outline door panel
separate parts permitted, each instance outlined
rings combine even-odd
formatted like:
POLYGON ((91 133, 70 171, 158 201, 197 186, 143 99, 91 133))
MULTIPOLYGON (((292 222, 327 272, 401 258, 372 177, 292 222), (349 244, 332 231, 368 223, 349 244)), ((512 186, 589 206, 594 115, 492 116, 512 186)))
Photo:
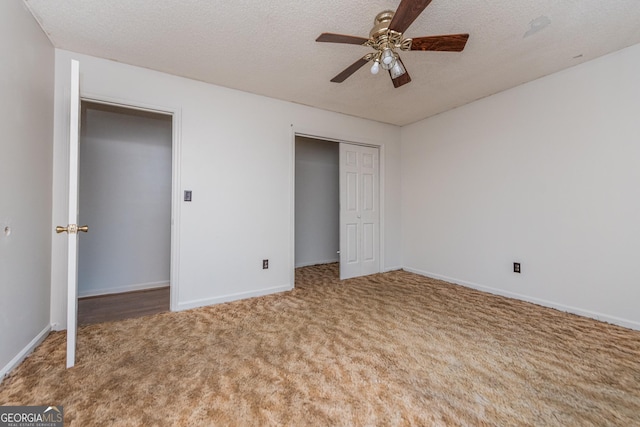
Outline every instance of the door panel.
POLYGON ((358 224, 347 224, 346 227, 347 230, 346 235, 346 240, 347 252, 346 262, 350 264, 358 263, 358 224))
POLYGON ((346 154, 345 166, 352 167, 357 167, 357 152, 352 150, 348 150, 347 149, 346 154))
POLYGON ((346 176, 347 181, 346 207, 347 211, 356 212, 358 209, 358 173, 347 173, 346 176))
POLYGON ((375 240, 375 225, 371 223, 366 223, 362 225, 363 235, 363 261, 373 261, 375 258, 375 250, 374 246, 375 240))
POLYGON ((367 173, 362 175, 362 183, 363 191, 362 189, 363 196, 362 211, 373 211, 374 207, 375 195, 373 194, 375 190, 374 179, 375 177, 371 174, 367 173))
POLYGON ((378 207, 379 193, 379 180, 378 149, 374 148, 340 143, 340 254, 340 278, 344 279, 379 272, 379 211, 378 207))
POLYGON ((374 155, 371 153, 362 153, 362 165, 363 169, 373 169, 375 161, 374 160, 374 155))

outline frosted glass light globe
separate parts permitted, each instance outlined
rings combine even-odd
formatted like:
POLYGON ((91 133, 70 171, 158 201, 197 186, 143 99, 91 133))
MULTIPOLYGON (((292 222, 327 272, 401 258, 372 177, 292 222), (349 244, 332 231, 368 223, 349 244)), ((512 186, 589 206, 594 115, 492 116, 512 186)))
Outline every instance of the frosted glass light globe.
POLYGON ((388 49, 384 49, 384 50, 381 57, 382 59, 382 63, 385 65, 389 65, 394 60, 394 56, 391 50, 391 49, 386 48, 388 49))
POLYGON ((406 71, 400 61, 396 61, 390 71, 391 77, 393 79, 395 79, 406 73, 406 71))

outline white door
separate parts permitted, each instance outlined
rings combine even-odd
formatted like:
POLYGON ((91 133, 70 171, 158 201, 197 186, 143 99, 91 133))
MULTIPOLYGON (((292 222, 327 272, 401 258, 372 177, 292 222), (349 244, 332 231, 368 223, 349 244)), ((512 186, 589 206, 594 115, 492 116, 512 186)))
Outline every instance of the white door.
POLYGON ((59 226, 55 228, 58 233, 67 232, 68 246, 67 260, 68 264, 67 273, 67 368, 73 367, 75 363, 77 320, 77 287, 78 231, 88 231, 88 226, 77 227, 78 211, 78 153, 80 106, 79 79, 79 61, 71 60, 70 115, 69 142, 68 223, 66 226, 59 226))
POLYGON ((379 253, 379 156, 377 148, 340 143, 340 265, 340 278, 344 279, 376 273, 380 270, 379 253))

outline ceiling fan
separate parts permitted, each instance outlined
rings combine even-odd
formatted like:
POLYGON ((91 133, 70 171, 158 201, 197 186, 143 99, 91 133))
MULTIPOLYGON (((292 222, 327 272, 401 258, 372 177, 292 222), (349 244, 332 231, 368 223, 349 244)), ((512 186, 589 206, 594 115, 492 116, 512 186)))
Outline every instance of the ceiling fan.
POLYGON ((395 88, 399 87, 410 82, 411 79, 396 50, 431 51, 444 51, 459 52, 463 50, 470 34, 457 34, 409 38, 405 38, 403 34, 414 21, 433 0, 402 0, 396 11, 383 11, 376 16, 369 38, 331 33, 322 33, 315 42, 326 42, 352 44, 372 47, 376 51, 367 54, 338 74, 330 81, 341 83, 370 61, 374 60, 371 70, 372 74, 377 74, 380 68, 388 70, 395 88))

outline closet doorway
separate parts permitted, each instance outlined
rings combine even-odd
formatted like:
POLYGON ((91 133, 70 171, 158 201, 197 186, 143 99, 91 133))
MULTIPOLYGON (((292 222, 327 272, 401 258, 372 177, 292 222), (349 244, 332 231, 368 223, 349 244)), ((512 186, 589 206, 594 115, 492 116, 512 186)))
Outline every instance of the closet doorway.
POLYGON ((78 323, 84 324, 144 315, 169 310, 170 302, 172 157, 172 115, 105 104, 83 101, 81 105, 81 125, 79 157, 79 224, 89 224, 90 231, 79 241, 78 264, 78 323))
POLYGON ((340 259, 339 253, 340 239, 339 160, 339 143, 299 136, 295 136, 295 268, 321 264, 339 263, 340 259))
POLYGON ((314 265, 330 265, 333 267, 317 270, 344 279, 377 273, 380 269, 380 184, 379 147, 327 140, 295 134, 294 147, 294 201, 294 269, 314 265))

